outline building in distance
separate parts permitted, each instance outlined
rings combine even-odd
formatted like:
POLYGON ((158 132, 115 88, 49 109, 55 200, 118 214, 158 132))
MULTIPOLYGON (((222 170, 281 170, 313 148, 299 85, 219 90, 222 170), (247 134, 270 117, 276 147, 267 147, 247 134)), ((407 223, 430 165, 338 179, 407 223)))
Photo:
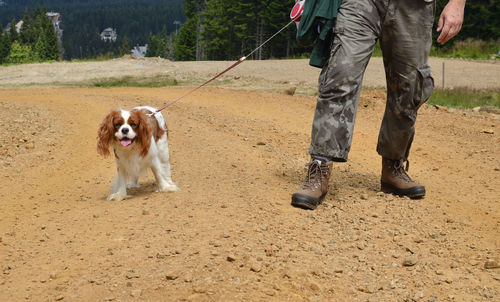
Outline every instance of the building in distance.
POLYGON ((148 46, 147 44, 143 46, 136 45, 131 51, 132 56, 135 57, 140 58, 144 58, 147 52, 147 48, 148 46))
MULTIPOLYGON (((15 24, 15 28, 17 33, 20 33, 21 28, 24 22, 22 20, 20 21, 15 24)), ((11 25, 11 23, 9 23, 5 26, 4 31, 6 32, 10 31, 11 25)))
POLYGON ((100 36, 102 41, 108 41, 115 42, 117 38, 117 34, 115 29, 111 28, 106 28, 101 32, 100 36))

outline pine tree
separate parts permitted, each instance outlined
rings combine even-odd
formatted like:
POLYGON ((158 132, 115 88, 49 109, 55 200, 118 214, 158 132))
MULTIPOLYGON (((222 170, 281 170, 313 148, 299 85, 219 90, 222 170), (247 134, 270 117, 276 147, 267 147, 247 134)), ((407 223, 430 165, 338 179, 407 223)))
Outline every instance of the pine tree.
POLYGON ((16 22, 15 18, 13 18, 10 24, 9 35, 10 43, 12 44, 13 42, 18 40, 19 38, 16 28, 16 22))
POLYGON ((23 19, 23 23, 21 27, 20 34, 20 39, 23 44, 35 45, 36 40, 37 33, 33 30, 33 24, 32 20, 29 15, 28 11, 26 8, 25 13, 23 19))
POLYGON ((34 52, 33 56, 35 61, 42 61, 47 60, 49 56, 48 53, 48 47, 47 42, 45 38, 45 35, 39 35, 38 39, 33 48, 34 52))
POLYGON ((147 51, 145 56, 148 57, 155 57, 159 56, 159 54, 160 44, 158 39, 155 35, 151 35, 148 41, 148 46, 147 51))
POLYGON ((203 47, 204 41, 203 41, 201 33, 203 32, 203 28, 204 20, 203 14, 206 10, 206 5, 208 0, 197 0, 197 8, 196 15, 197 19, 196 36, 196 60, 200 60, 204 59, 205 56, 203 47))
POLYGON ((0 64, 2 64, 6 62, 6 59, 10 51, 10 47, 11 45, 10 40, 6 32, 5 34, 3 30, 1 23, 0 25, 0 64))
POLYGON ((185 61, 189 61, 196 60, 196 34, 197 24, 196 20, 192 19, 182 25, 179 31, 178 37, 176 41, 175 52, 175 56, 176 60, 185 61))
MULTIPOLYGON (((233 2, 233 15, 235 19, 234 23, 235 25, 235 34, 240 40, 241 53, 246 53, 258 46, 263 39, 262 30, 261 19, 259 15, 259 11, 266 8, 262 8, 262 1, 252 2, 237 0, 233 2)), ((259 53, 254 54, 254 58, 259 59, 259 53)))
POLYGON ((39 3, 37 3, 35 9, 33 13, 33 18, 36 19, 40 16, 44 16, 44 14, 41 7, 40 7, 39 3))
POLYGON ((45 21, 43 24, 43 34, 46 44, 47 49, 46 58, 48 60, 58 60, 59 58, 59 48, 58 41, 52 21, 46 17, 45 16, 45 21))
POLYGON ((129 54, 130 54, 131 49, 130 44, 130 42, 127 36, 125 35, 122 40, 122 42, 119 51, 119 55, 122 56, 129 54))
POLYGON ((166 58, 171 60, 175 60, 175 40, 177 36, 174 34, 170 34, 172 35, 168 36, 166 45, 167 47, 166 54, 166 58))
POLYGON ((500 1, 480 0, 470 1, 466 2, 466 11, 464 18, 463 26, 460 33, 457 37, 458 40, 462 40, 471 37, 484 40, 498 40, 500 37, 500 1), (492 15, 497 16, 494 18, 487 18, 492 15))
POLYGON ((167 58, 168 55, 167 50, 167 46, 168 38, 166 26, 164 26, 161 33, 160 33, 158 38, 159 40, 159 52, 158 56, 162 58, 167 58))
POLYGON ((32 28, 35 36, 37 37, 41 35, 42 35, 43 30, 44 26, 44 23, 47 19, 41 7, 37 4, 37 5, 33 13, 32 22, 32 28))
POLYGON ((224 60, 231 59, 238 55, 238 49, 235 49, 234 43, 237 38, 234 34, 234 20, 231 12, 231 8, 233 4, 229 1, 221 0, 212 0, 207 3, 206 13, 203 14, 205 22, 204 23, 202 35, 207 59, 212 60, 224 60))
MULTIPOLYGON (((270 0, 267 3, 267 8, 263 12, 263 18, 267 33, 264 38, 267 39, 272 34, 280 30, 285 25, 290 22, 289 13, 293 5, 294 1, 288 1, 289 5, 286 5, 284 10, 282 1, 270 0)), ((283 57, 288 56, 291 52, 291 45, 290 41, 295 41, 296 29, 294 26, 290 26, 274 38, 268 45, 266 49, 266 58, 277 57, 283 57)))
POLYGON ((181 61, 188 60, 196 60, 197 56, 197 48, 199 41, 199 15, 201 10, 199 0, 185 0, 185 14, 188 20, 180 27, 178 36, 176 42, 175 51, 175 55, 176 59, 181 61))
MULTIPOLYGON (((204 14, 203 27, 203 35, 208 59, 231 59, 246 54, 262 44, 272 34, 280 29, 289 22, 289 8, 293 6, 294 0, 288 0, 290 6, 284 6, 281 0, 265 0, 254 2, 239 0, 230 1, 216 0, 210 0, 207 4, 207 8, 204 14)), ((257 50, 253 55, 253 59, 263 59, 271 57, 281 57, 291 54, 295 37, 295 29, 291 27, 257 50)))

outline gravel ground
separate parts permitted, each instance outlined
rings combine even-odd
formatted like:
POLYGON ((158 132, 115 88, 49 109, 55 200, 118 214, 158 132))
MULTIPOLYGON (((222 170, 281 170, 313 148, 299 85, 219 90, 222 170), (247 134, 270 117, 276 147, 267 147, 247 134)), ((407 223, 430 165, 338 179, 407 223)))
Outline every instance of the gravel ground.
MULTIPOLYGON (((116 170, 113 159, 99 157, 96 151, 96 134, 98 125, 111 108, 131 108, 140 104, 158 107, 188 91, 187 87, 148 88, 56 88, 27 76, 13 87, 0 90, 0 119, 5 122, 0 132, 0 301, 383 301, 498 301, 500 297, 500 164, 499 115, 486 112, 461 111, 425 106, 420 110, 411 158, 411 175, 426 186, 428 194, 423 200, 411 200, 379 192, 380 159, 374 150, 386 96, 382 90, 362 92, 350 161, 334 165, 329 194, 316 211, 304 211, 290 206, 290 196, 303 181, 315 97, 262 92, 263 88, 280 92, 280 79, 270 82, 271 76, 261 69, 257 80, 238 86, 234 77, 215 83, 239 89, 211 87, 199 90, 164 112, 170 132, 170 144, 173 178, 182 191, 174 193, 155 193, 151 172, 140 179, 141 187, 130 192, 134 197, 118 202, 105 201, 116 170)), ((110 62, 41 64, 6 67, 0 73, 2 80, 7 78, 6 70, 25 69, 18 74, 33 74, 41 66, 63 66, 73 72, 63 77, 71 82, 80 77, 88 79, 104 75, 98 71, 93 74, 83 67, 111 64, 165 64, 162 69, 175 63, 155 60, 115 60, 110 62)), ((208 64, 198 64, 201 74, 195 74, 195 63, 185 64, 182 72, 167 69, 173 76, 198 82, 207 75, 202 71, 208 64)), ((126 69, 112 76, 133 73, 126 69)), ((287 66, 289 61, 273 61, 287 66)))

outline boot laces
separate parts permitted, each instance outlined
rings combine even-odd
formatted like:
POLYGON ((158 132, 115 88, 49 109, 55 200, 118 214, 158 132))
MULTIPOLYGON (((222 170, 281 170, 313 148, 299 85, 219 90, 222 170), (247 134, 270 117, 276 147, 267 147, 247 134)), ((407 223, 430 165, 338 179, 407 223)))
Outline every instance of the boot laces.
POLYGON ((409 161, 407 160, 401 159, 403 160, 398 160, 394 162, 394 167, 393 165, 394 170, 393 173, 397 176, 404 180, 406 182, 412 182, 412 180, 408 174, 406 173, 409 169, 409 161), (406 167, 404 167, 404 163, 406 162, 406 167))
POLYGON ((323 178, 327 178, 328 172, 328 166, 322 164, 322 162, 318 160, 314 159, 309 163, 305 165, 308 169, 307 175, 302 187, 304 189, 317 189, 321 184, 323 178))

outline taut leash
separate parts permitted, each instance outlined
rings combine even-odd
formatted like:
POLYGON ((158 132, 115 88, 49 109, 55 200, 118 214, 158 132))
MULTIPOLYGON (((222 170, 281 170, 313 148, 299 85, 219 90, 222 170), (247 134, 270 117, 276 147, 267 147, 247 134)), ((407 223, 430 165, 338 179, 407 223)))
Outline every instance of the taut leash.
POLYGON ((281 32, 291 24, 296 21, 293 20, 287 24, 251 52, 247 55, 242 57, 230 66, 221 72, 217 74, 202 84, 192 89, 180 97, 166 104, 162 107, 158 109, 153 113, 151 115, 158 113, 168 107, 173 105, 187 96, 216 79, 222 75, 240 64, 250 56, 265 45, 267 43, 281 32))

